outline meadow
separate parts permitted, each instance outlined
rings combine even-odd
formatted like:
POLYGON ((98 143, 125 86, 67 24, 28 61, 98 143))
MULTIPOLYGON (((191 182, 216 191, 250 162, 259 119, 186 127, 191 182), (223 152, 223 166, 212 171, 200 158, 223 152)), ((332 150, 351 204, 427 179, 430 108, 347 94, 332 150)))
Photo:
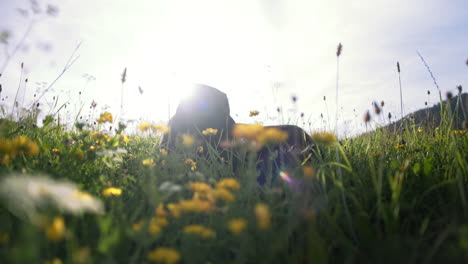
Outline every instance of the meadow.
MULTIPOLYGON (((141 122, 138 132, 126 135, 125 124, 114 122, 112 113, 104 112, 88 123, 62 124, 58 114, 46 116, 41 127, 36 125, 39 111, 30 110, 14 119, 5 115, 0 121, 0 263, 291 263, 466 263, 468 259, 468 206, 467 202, 468 170, 468 137, 465 130, 460 130, 455 117, 463 114, 440 102, 440 118, 435 126, 418 124, 414 119, 407 119, 397 127, 379 127, 374 131, 338 141, 331 132, 312 133, 317 146, 311 157, 296 168, 287 168, 278 175, 268 175, 270 182, 264 185, 257 184, 256 155, 241 147, 232 155, 242 155, 244 162, 234 170, 232 161, 220 158, 213 148, 202 150, 188 141, 177 153, 168 153, 158 145, 162 134, 168 130, 164 125, 141 122), (203 150, 209 155, 198 155, 203 150)), ((373 121, 367 120, 370 127, 373 121)))

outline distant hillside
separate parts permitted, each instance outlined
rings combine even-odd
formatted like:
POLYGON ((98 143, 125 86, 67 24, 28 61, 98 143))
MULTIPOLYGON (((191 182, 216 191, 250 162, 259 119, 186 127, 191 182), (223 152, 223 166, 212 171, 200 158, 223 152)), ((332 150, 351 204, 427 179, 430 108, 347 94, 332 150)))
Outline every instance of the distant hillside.
MULTIPOLYGON (((397 130, 403 127, 404 122, 408 121, 417 126, 429 128, 433 128, 438 127, 441 121, 441 107, 440 102, 434 106, 422 109, 407 115, 404 118, 390 124, 385 127, 391 130, 397 130)), ((445 107, 444 111, 450 110, 450 117, 452 124, 452 129, 462 129, 462 122, 468 119, 468 93, 464 93, 459 96, 454 96, 449 102, 446 100, 442 102, 445 107), (451 107, 447 108, 448 104, 451 107)))

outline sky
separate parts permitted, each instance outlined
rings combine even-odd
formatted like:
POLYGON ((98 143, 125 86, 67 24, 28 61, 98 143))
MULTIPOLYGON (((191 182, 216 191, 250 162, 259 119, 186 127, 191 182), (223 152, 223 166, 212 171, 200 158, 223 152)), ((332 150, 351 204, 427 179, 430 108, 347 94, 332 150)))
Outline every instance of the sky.
MULTIPOLYGON (((339 64, 338 86, 339 136, 356 134, 365 130, 362 117, 367 110, 372 110, 372 101, 385 102, 384 114, 391 112, 394 117, 401 117, 399 79, 395 63, 400 62, 404 115, 438 101, 438 92, 429 73, 417 53, 422 54, 434 75, 443 95, 448 91, 456 92, 457 84, 468 88, 468 0, 414 0, 410 1, 398 0, 327 1, 311 0, 231 0, 168 1, 146 0, 133 1, 117 0, 64 0, 36 1, 43 13, 32 16, 30 0, 0 0, 0 32, 9 32, 8 45, 0 44, 0 67, 5 64, 0 81, 4 107, 11 109, 15 94, 25 108, 61 73, 66 63, 73 54, 77 59, 42 98, 43 114, 52 112, 54 95, 59 97, 59 104, 70 102, 60 114, 71 116, 84 104, 82 113, 88 113, 92 100, 98 103, 94 115, 105 110, 124 120, 136 120, 135 125, 142 120, 158 123, 167 121, 174 114, 178 101, 189 93, 191 83, 203 83, 217 88, 226 93, 229 99, 232 116, 236 122, 274 124, 297 124, 310 131, 335 128, 337 68, 339 64), (51 16, 43 15, 49 4, 58 10, 51 16), (343 49, 338 62, 336 52, 338 43, 342 43, 343 49), (121 74, 127 68, 126 82, 122 86, 121 74), (259 116, 249 117, 249 110, 259 110, 259 116), (123 114, 119 113, 123 89, 123 114), (35 21, 30 31, 26 34, 30 21, 35 21), (20 78, 28 78, 28 83, 20 82, 20 78), (14 49, 20 42, 19 50, 14 53, 14 49), (23 77, 20 66, 24 62, 23 77), (291 99, 294 95, 297 99, 295 104, 291 99)), ((374 126, 383 124, 387 118, 374 116, 374 126)))

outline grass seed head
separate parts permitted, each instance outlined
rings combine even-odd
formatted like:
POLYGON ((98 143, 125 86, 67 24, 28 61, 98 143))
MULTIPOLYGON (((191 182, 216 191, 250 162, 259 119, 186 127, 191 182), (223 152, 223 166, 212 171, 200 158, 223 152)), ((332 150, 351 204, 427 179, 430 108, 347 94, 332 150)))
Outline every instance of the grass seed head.
POLYGON ((397 63, 397 70, 399 74, 400 72, 400 65, 398 61, 397 63))
POLYGON ((450 91, 446 93, 446 98, 449 100, 451 100, 453 97, 452 91, 451 93, 450 91))
POLYGON ((364 116, 364 120, 366 124, 369 122, 370 122, 371 118, 370 112, 368 111, 367 111, 364 116))
POLYGON ((340 42, 338 45, 336 54, 338 58, 341 54, 342 50, 342 45, 340 42))

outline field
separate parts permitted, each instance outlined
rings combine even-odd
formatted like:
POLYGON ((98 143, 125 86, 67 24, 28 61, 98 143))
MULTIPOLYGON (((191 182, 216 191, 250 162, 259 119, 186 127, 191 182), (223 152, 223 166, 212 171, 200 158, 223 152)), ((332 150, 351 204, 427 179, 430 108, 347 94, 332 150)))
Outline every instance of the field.
POLYGON ((76 122, 71 130, 55 116, 48 116, 41 127, 36 126, 37 112, 32 111, 14 120, 6 118, 0 120, 0 263, 274 263, 468 263, 468 137, 465 130, 458 130, 454 113, 443 103, 440 107, 441 118, 436 127, 417 125, 413 119, 402 123, 399 129, 383 127, 362 135, 337 141, 331 133, 313 134, 318 147, 310 158, 297 168, 287 168, 278 175, 268 175, 270 184, 257 185, 256 155, 241 148, 230 154, 241 156, 244 162, 235 168, 230 159, 221 159, 213 149, 202 150, 191 144, 182 145, 180 153, 168 153, 157 146, 165 126, 142 123, 137 133, 126 135, 122 125, 112 133, 105 133, 113 121, 111 113, 101 113, 96 125, 76 122), (200 151, 209 152, 204 156, 198 155, 200 151))

